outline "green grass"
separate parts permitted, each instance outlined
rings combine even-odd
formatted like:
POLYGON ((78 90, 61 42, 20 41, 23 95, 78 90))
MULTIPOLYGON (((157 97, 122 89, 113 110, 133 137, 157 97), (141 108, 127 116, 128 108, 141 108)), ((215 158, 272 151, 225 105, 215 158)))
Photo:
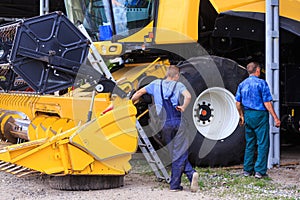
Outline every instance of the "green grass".
MULTIPOLYGON (((199 174, 199 192, 207 194, 215 199, 247 199, 271 200, 276 199, 293 200, 300 199, 300 188, 296 186, 284 186, 277 183, 273 182, 271 178, 256 179, 253 176, 249 177, 244 177, 242 174, 242 169, 236 170, 228 170, 221 168, 195 168, 199 174)), ((155 176, 147 162, 138 160, 134 160, 132 164, 135 166, 133 171, 147 176, 155 176)), ((155 188, 160 189, 168 188, 170 186, 164 182, 158 182, 155 188)), ((189 181, 184 174, 182 177, 182 182, 185 187, 189 187, 189 181)), ((167 169, 170 175, 170 168, 168 167, 167 169)))
MULTIPOLYGON (((220 168, 197 168, 200 177, 199 180, 200 192, 205 192, 210 193, 211 191, 215 191, 213 195, 217 198, 228 198, 232 197, 240 199, 263 199, 267 200, 276 199, 295 199, 293 195, 288 195, 292 192, 300 197, 299 189, 295 187, 284 187, 280 185, 273 182, 271 178, 257 179, 253 177, 245 177, 242 175, 242 171, 225 170, 220 168)), ((189 182, 187 178, 183 176, 182 182, 188 186, 189 182)))

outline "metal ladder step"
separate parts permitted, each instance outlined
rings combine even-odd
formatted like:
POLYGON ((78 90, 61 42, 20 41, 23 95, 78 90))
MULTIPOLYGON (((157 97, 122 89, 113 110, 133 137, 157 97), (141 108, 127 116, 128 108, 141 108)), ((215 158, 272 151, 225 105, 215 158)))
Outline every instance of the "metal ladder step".
POLYGON ((136 126, 139 134, 138 143, 138 144, 145 158, 150 166, 152 170, 155 174, 158 180, 164 180, 168 183, 170 183, 170 177, 162 162, 147 136, 139 122, 137 120, 136 126))

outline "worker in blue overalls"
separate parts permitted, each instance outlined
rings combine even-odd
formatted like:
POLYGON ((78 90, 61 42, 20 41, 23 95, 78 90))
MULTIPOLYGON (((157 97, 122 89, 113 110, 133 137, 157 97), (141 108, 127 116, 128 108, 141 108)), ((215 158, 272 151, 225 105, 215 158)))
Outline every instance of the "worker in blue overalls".
POLYGON ((185 123, 181 116, 187 107, 191 99, 191 95, 184 85, 178 81, 180 74, 178 66, 170 65, 167 70, 166 79, 162 80, 158 79, 153 81, 143 88, 139 90, 133 95, 132 100, 134 102, 139 99, 142 95, 147 93, 153 95, 157 113, 163 124, 162 133, 163 137, 167 145, 172 162, 172 166, 170 187, 170 191, 179 191, 183 189, 181 185, 181 178, 183 173, 186 174, 191 184, 191 191, 196 192, 198 188, 198 174, 192 167, 188 159, 188 152, 187 150, 189 145, 188 138, 185 132, 185 123), (184 96, 182 105, 178 104, 181 96, 184 96))

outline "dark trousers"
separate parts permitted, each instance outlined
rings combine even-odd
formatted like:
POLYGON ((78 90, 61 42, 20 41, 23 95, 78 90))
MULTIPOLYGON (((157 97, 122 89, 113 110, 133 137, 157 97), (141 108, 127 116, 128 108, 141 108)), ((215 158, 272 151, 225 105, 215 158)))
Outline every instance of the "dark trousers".
POLYGON ((192 181, 192 176, 195 171, 188 160, 188 151, 189 144, 187 136, 185 134, 185 128, 184 123, 180 124, 180 120, 177 121, 179 122, 174 122, 174 120, 170 123, 166 122, 162 130, 162 132, 164 139, 167 144, 167 146, 172 162, 172 169, 171 176, 170 189, 180 189, 181 179, 183 173, 185 173, 187 176, 190 182, 192 181))
POLYGON ((254 171, 259 173, 263 175, 267 173, 267 165, 269 149, 269 115, 267 111, 245 110, 245 116, 244 114, 246 125, 246 136, 245 134, 246 142, 246 146, 244 160, 244 170, 250 172, 254 171), (254 156, 255 156, 256 144, 257 146, 257 157, 256 162, 254 156))

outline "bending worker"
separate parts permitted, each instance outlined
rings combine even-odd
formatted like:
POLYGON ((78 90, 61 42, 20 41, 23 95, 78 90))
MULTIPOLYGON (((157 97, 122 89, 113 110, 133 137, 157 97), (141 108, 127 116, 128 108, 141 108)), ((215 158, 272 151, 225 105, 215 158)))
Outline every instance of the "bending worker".
POLYGON ((252 62, 247 65, 247 70, 249 74, 249 77, 239 84, 236 95, 236 104, 240 117, 240 123, 241 125, 245 124, 245 130, 246 146, 244 158, 244 176, 254 175, 255 172, 255 178, 261 178, 267 175, 267 165, 269 149, 269 112, 274 119, 276 128, 280 126, 280 121, 275 112, 272 103, 272 97, 267 82, 264 80, 259 78, 261 69, 258 63, 252 62), (257 144, 257 158, 254 164, 255 148, 257 144))
POLYGON ((172 160, 172 166, 170 187, 170 191, 179 191, 183 189, 181 185, 181 178, 183 173, 186 174, 191 184, 191 191, 196 192, 198 188, 198 174, 192 167, 188 159, 188 153, 187 149, 189 144, 187 135, 185 135, 185 126, 183 120, 181 120, 181 115, 187 107, 191 99, 191 95, 184 85, 178 81, 180 75, 178 66, 171 65, 167 70, 166 79, 162 80, 158 79, 153 81, 143 88, 139 90, 133 95, 132 100, 134 102, 139 99, 142 95, 147 93, 153 96, 158 116, 163 124, 162 135, 168 147, 169 153, 172 160), (183 104, 179 106, 179 100, 181 95, 184 97, 183 104))

